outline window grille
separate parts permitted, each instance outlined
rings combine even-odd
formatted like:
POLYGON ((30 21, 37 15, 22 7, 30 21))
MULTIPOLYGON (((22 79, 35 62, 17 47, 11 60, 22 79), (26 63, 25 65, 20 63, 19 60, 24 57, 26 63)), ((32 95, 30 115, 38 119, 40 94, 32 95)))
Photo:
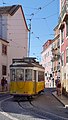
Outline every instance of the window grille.
POLYGON ((2 54, 8 55, 7 54, 7 46, 3 44, 2 45, 2 54))
POLYGON ((7 71, 7 67, 4 65, 2 65, 2 75, 6 75, 7 71))

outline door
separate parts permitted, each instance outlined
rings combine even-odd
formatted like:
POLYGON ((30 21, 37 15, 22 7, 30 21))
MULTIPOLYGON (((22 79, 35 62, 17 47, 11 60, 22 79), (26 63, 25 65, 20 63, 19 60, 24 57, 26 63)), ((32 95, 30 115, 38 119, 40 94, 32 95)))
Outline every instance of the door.
POLYGON ((37 74, 36 70, 34 70, 34 92, 36 95, 36 82, 37 74))

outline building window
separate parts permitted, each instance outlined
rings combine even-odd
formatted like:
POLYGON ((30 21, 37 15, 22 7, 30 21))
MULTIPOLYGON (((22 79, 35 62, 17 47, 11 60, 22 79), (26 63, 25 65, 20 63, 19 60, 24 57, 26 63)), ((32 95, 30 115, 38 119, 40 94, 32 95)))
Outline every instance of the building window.
POLYGON ((60 39, 58 39, 57 46, 59 49, 60 45, 60 39))
POLYGON ((64 41, 64 30, 62 28, 61 33, 61 45, 64 41))
POLYGON ((2 45, 2 54, 7 55, 7 46, 3 44, 2 45))
POLYGON ((66 79, 66 73, 64 73, 64 79, 66 79))
POLYGON ((66 63, 68 63, 68 49, 66 49, 66 63))
POLYGON ((6 75, 7 73, 7 66, 3 65, 2 66, 2 75, 6 75))
POLYGON ((64 54, 63 52, 61 61, 62 67, 64 64, 64 54))
POLYGON ((68 19, 66 22, 66 36, 68 36, 68 19))

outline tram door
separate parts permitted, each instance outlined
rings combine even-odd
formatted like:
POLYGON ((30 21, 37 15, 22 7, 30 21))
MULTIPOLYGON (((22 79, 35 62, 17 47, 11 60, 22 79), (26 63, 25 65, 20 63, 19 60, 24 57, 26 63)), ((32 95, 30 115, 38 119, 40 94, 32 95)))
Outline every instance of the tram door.
POLYGON ((15 69, 11 69, 10 72, 10 92, 13 91, 11 92, 16 92, 16 88, 14 82, 15 84, 15 69))
POLYGON ((37 79, 36 75, 37 77, 36 73, 37 75, 36 70, 34 70, 34 91, 36 94, 36 77, 37 79))

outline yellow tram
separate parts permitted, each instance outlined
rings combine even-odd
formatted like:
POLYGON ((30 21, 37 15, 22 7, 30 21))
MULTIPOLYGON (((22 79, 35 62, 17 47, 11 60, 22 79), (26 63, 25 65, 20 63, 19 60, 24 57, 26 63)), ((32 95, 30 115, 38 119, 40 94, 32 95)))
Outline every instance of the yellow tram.
POLYGON ((14 96, 20 95, 24 96, 28 96, 26 97, 31 96, 37 94, 43 91, 44 91, 45 86, 44 75, 44 69, 35 59, 37 58, 29 57, 25 57, 22 59, 13 59, 12 64, 10 66, 10 94, 14 96))

